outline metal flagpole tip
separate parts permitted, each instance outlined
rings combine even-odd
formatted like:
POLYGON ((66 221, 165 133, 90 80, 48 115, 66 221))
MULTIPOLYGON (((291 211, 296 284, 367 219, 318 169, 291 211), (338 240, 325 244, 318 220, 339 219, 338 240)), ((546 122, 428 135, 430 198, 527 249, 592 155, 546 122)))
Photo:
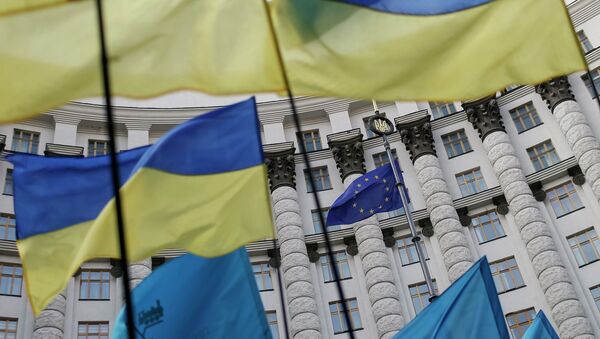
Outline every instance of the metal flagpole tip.
POLYGON ((376 110, 375 115, 368 119, 368 124, 369 130, 376 134, 380 136, 385 135, 389 135, 394 133, 394 128, 392 122, 388 119, 382 115, 380 115, 378 110, 376 110))

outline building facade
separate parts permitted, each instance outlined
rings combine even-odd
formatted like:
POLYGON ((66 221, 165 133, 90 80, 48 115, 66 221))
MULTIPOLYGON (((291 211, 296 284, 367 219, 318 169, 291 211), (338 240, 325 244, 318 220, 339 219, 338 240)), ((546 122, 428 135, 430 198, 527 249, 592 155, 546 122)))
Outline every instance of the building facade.
MULTIPOLYGON (((590 82, 600 83, 600 1, 577 0, 568 7, 591 72, 581 72, 534 86, 512 86, 494 96, 463 103, 405 102, 379 103, 379 110, 396 124, 397 131, 389 139, 403 171, 413 214, 423 238, 429 266, 438 292, 442 292, 479 257, 487 255, 511 335, 519 339, 538 310, 544 310, 564 338, 600 338, 600 110, 590 82)), ((276 338, 284 338, 284 313, 292 338, 346 338, 348 330, 342 319, 342 303, 336 291, 332 265, 337 265, 356 338, 389 338, 430 302, 403 210, 386 213, 364 212, 373 214, 361 223, 328 228, 335 263, 329 261, 319 213, 326 215, 328 207, 360 174, 389 162, 381 139, 368 130, 365 123, 374 112, 370 101, 305 97, 296 98, 303 130, 296 132, 287 100, 263 94, 257 97, 262 137, 269 176, 278 247, 268 240, 247 245, 268 321, 276 338), (303 157, 299 154, 300 144, 307 150, 315 185, 310 185, 303 157), (311 192, 316 191, 324 208, 318 211, 311 192)), ((96 260, 83 264, 68 286, 40 316, 34 317, 28 302, 16 247, 11 165, 2 157, 0 164, 0 318, 0 338, 108 338, 122 304, 122 268, 113 260, 96 260)), ((99 156, 109 151, 102 102, 92 99, 65 105, 26 122, 0 126, 2 153, 25 152, 50 156, 99 156)), ((117 98, 117 150, 124 150, 153 143, 168 130, 194 116, 233 102, 238 98, 216 98, 184 92, 142 102, 117 98)), ((182 253, 171 249, 130 267, 135 285, 155 267, 182 253)))

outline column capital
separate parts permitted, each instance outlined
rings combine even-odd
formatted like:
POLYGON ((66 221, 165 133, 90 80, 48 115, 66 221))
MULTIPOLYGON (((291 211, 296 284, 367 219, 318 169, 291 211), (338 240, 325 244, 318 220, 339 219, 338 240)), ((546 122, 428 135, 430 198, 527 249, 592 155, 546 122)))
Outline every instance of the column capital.
POLYGON ((346 246, 346 251, 348 255, 354 256, 358 254, 358 247, 355 236, 351 236, 344 238, 343 241, 346 246))
POLYGON ((65 124, 78 126, 81 121, 81 119, 80 118, 69 115, 62 113, 64 114, 55 114, 51 116, 56 124, 65 124))
POLYGON ((430 118, 431 116, 427 115, 411 122, 399 123, 396 124, 397 129, 400 134, 402 142, 405 146, 410 155, 411 159, 413 163, 422 155, 430 154, 436 156, 435 145, 433 139, 430 118))
POLYGON ((467 207, 462 207, 464 208, 459 208, 456 210, 459 218, 459 220, 462 226, 467 227, 471 225, 471 220, 472 220, 471 216, 468 215, 468 211, 469 212, 467 207))
POLYGON ((497 101, 494 95, 470 101, 463 102, 463 107, 466 112, 468 120, 479 133, 480 139, 483 141, 491 132, 500 131, 505 132, 505 130, 497 101))
POLYGON ((318 252, 318 244, 316 243, 307 243, 306 245, 307 253, 309 260, 312 263, 318 262, 320 258, 320 254, 318 252))
POLYGON ((281 260, 280 249, 278 248, 274 248, 272 249, 268 249, 267 252, 268 257, 270 258, 268 263, 271 267, 275 268, 279 268, 281 264, 281 260))
POLYGON ((573 183, 580 186, 584 184, 586 181, 586 179, 579 165, 575 165, 567 170, 567 172, 572 178, 573 183))
POLYGON ((418 224, 421 229, 422 234, 425 236, 429 238, 434 235, 434 229, 431 220, 428 218, 417 221, 419 222, 418 223, 418 224))
POLYGON ((387 229, 382 229, 383 239, 384 243, 387 248, 391 248, 396 244, 396 240, 394 236, 394 229, 392 228, 385 228, 387 229))
POLYGON ((270 145, 265 145, 264 150, 265 162, 267 166, 267 171, 271 192, 280 187, 287 186, 295 189, 295 159, 294 157, 295 149, 292 142, 287 142, 285 143, 270 145))
POLYGON ((358 128, 353 130, 327 135, 327 137, 329 146, 332 153, 341 177, 342 181, 351 174, 364 174, 366 171, 363 146, 362 142, 363 136, 358 128))
POLYGON ((152 123, 144 121, 129 121, 124 123, 128 131, 130 130, 145 131, 149 131, 152 125, 152 123))
POLYGON ((492 198, 492 201, 496 208, 497 213, 501 215, 507 215, 509 211, 509 208, 508 203, 504 195, 501 195, 496 197, 492 198))
POLYGON ((536 85, 535 88, 536 91, 542 98, 547 104, 549 109, 554 113, 554 108, 559 104, 565 101, 575 101, 575 98, 571 90, 571 87, 567 77, 565 76, 559 76, 561 77, 554 78, 546 82, 536 85))

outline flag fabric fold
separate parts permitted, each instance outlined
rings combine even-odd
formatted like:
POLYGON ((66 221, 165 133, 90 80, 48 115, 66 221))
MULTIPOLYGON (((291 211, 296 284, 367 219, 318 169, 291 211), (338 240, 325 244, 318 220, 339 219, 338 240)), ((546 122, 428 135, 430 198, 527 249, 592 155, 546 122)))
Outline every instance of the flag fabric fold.
POLYGON ((475 338, 498 339, 510 339, 497 293, 486 257, 482 257, 466 272, 423 310, 409 323, 394 336, 395 339, 407 338, 418 339, 458 339, 475 338))
MULTIPOLYGON (((135 98, 148 98, 179 90, 190 89, 212 94, 234 94, 284 91, 284 87, 262 0, 225 0, 207 1, 185 0, 103 0, 107 45, 109 56, 112 90, 114 95, 135 98)), ((0 63, 2 67, 0 87, 0 122, 7 122, 34 116, 72 100, 102 95, 101 74, 99 57, 98 26, 95 1, 35 0, 31 1, 10 1, 6 4, 0 3, 0 63), (22 10, 13 15, 1 15, 4 5, 8 11, 11 6, 22 10), (39 7, 51 2, 53 6, 39 7), (31 6, 34 10, 24 11, 31 6)))
MULTIPOLYGON (((264 0, 226 0, 205 1, 183 0, 103 0, 104 5, 113 94, 126 97, 145 98, 183 89, 191 89, 213 94, 230 94, 272 92, 282 93, 285 89, 267 14, 271 13, 291 87, 295 94, 381 100, 430 101, 450 101, 471 99, 487 95, 512 84, 535 84, 557 76, 585 69, 585 62, 562 0, 338 0, 273 0, 267 13, 264 0), (391 14, 386 12, 416 14, 420 15, 391 14)), ((24 119, 77 99, 101 95, 97 24, 94 1, 34 0, 24 3, 13 0, 0 5, 0 35, 4 38, 0 50, 0 63, 3 67, 0 89, 0 122, 24 119)))
MULTIPOLYGON (((168 339, 173 338, 228 338, 271 339, 271 334, 265 317, 265 313, 245 249, 241 248, 222 257, 208 259, 188 254, 168 262, 154 271, 131 292, 136 313, 134 321, 136 334, 136 338, 168 339)), ((115 339, 127 339, 126 317, 122 309, 117 318, 111 337, 115 339)))
MULTIPOLYGON (((121 193, 124 211, 125 229, 129 259, 136 262, 166 248, 178 248, 206 257, 217 257, 232 251, 249 242, 272 237, 273 231, 270 203, 254 98, 199 116, 173 129, 153 145, 119 153, 118 160, 121 172, 121 193)), ((33 310, 37 314, 67 283, 83 262, 98 257, 119 258, 114 200, 110 174, 110 160, 108 156, 85 158, 50 158, 25 154, 14 154, 8 157, 14 165, 14 201, 17 218, 17 244, 23 264, 26 284, 33 310)))
POLYGON ((586 65, 563 0, 507 0, 485 1, 451 0, 273 0, 273 18, 292 88, 296 94, 386 100, 421 101, 450 101, 472 99, 493 93, 511 84, 536 84, 556 76, 586 69, 586 65), (391 14, 343 2, 357 3, 372 6, 387 4, 391 6, 419 8, 428 6, 439 10, 456 5, 453 12, 441 15, 418 16, 391 14))
POLYGON ((403 207, 400 196, 395 184, 395 180, 391 164, 387 164, 373 170, 354 180, 344 193, 337 198, 329 209, 326 222, 326 226, 341 225, 348 225, 369 218, 375 214, 399 209, 403 207))
POLYGON ((537 314, 533 322, 523 335, 522 339, 559 339, 558 335, 545 315, 543 311, 540 310, 537 314))
POLYGON ((467 9, 491 2, 492 0, 445 0, 443 1, 437 0, 354 0, 336 0, 338 1, 365 7, 375 10, 391 13, 411 15, 437 15, 449 13, 467 9))

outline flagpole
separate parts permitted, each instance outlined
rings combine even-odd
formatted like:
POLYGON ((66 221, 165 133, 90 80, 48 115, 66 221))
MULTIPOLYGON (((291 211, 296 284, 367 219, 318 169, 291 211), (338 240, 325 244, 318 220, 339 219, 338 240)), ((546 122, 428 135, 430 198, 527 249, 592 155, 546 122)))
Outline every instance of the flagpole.
MULTIPOLYGON (((420 236, 418 235, 416 226, 412 216, 412 212, 409 207, 409 203, 406 194, 404 184, 400 177, 399 168, 396 167, 396 162, 391 150, 387 134, 393 132, 393 127, 388 121, 384 122, 387 126, 384 130, 378 129, 374 127, 370 120, 368 124, 370 129, 377 134, 382 136, 385 149, 392 168, 397 189, 399 193, 411 233, 412 238, 411 240, 414 244, 425 281, 431 297, 428 299, 431 301, 437 296, 434 288, 430 272, 426 260, 422 246, 420 236)), ((375 100, 372 100, 375 113, 375 118, 381 119, 381 121, 388 120, 381 116, 375 100)), ((400 166, 398 162, 398 167, 400 166)))
POLYGON ((101 70, 107 120, 106 123, 109 135, 109 152, 111 168, 111 175, 113 192, 115 199, 115 206, 118 235, 120 254, 120 263, 124 272, 122 280, 125 297, 125 307, 127 330, 128 335, 130 339, 136 338, 135 333, 134 312, 129 283, 129 273, 127 253, 127 248, 125 239, 123 209, 120 195, 119 168, 117 163, 116 144, 116 135, 114 127, 113 110, 111 98, 111 94, 109 66, 106 44, 104 21, 103 15, 102 0, 96 0, 96 8, 99 34, 100 54, 101 70))
MULTIPOLYGON (((301 130, 301 126, 292 91, 286 69, 277 35, 274 26, 269 5, 270 0, 262 0, 268 21, 270 32, 276 52, 278 63, 282 74, 282 78, 291 108, 295 129, 298 134, 301 130)), ((341 282, 339 271, 337 265, 332 265, 334 282, 341 302, 343 315, 342 318, 348 331, 347 333, 350 339, 355 339, 354 330, 350 318, 348 307, 341 282)), ((323 232, 327 251, 327 255, 330 263, 334 263, 335 260, 331 243, 327 229, 325 219, 323 215, 320 200, 318 196, 317 190, 311 190, 316 207, 319 212, 318 215, 321 225, 325 225, 323 232)), ((311 183, 311 187, 315 187, 314 182, 314 178, 309 158, 303 143, 298 143, 299 149, 305 163, 309 181, 311 183)))

